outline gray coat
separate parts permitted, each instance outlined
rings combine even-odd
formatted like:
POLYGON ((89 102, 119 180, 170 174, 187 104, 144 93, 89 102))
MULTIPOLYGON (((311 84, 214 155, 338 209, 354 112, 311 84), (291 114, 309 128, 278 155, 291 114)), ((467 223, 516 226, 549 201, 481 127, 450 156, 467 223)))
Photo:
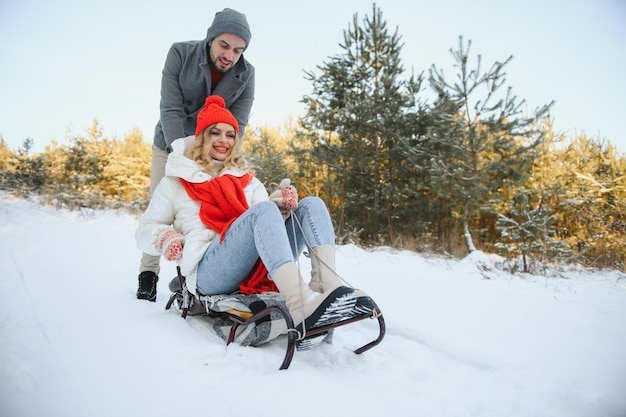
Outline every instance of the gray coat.
POLYGON ((154 145, 165 151, 171 152, 170 144, 176 139, 195 134, 196 122, 197 115, 204 105, 207 95, 218 95, 224 98, 226 106, 233 114, 238 121, 240 130, 239 135, 243 136, 248 121, 254 98, 255 83, 255 69, 242 55, 234 67, 225 73, 214 91, 211 91, 212 81, 207 51, 208 39, 198 41, 189 41, 173 43, 168 53, 162 74, 160 110, 160 119, 155 128, 154 145))

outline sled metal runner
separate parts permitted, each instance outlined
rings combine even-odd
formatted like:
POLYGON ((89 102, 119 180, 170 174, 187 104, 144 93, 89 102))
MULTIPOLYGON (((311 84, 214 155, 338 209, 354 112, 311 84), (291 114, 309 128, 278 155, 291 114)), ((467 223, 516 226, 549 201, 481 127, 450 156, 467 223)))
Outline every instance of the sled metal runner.
MULTIPOLYGON (((286 309, 276 305, 272 305, 265 308, 259 312, 248 317, 242 317, 236 314, 228 312, 220 312, 212 311, 207 309, 207 313, 217 315, 226 315, 233 323, 230 330, 226 345, 230 345, 235 339, 237 329, 241 326, 252 324, 259 320, 269 316, 273 312, 279 313, 284 319, 288 329, 286 334, 287 340, 286 352, 282 363, 279 369, 281 370, 288 369, 294 356, 299 335, 295 330, 292 317, 286 309)), ((353 351, 356 354, 360 354, 374 347, 380 343, 384 337, 385 333, 385 322, 382 313, 376 308, 370 312, 335 323, 306 330, 305 337, 310 337, 327 332, 333 329, 367 319, 376 319, 378 322, 379 332, 377 338, 353 351)), ((169 310, 174 302, 178 298, 182 298, 181 312, 181 316, 186 319, 193 295, 186 290, 185 283, 185 279, 179 272, 180 290, 171 295, 165 309, 169 310)), ((201 300, 194 299, 201 303, 201 300)))

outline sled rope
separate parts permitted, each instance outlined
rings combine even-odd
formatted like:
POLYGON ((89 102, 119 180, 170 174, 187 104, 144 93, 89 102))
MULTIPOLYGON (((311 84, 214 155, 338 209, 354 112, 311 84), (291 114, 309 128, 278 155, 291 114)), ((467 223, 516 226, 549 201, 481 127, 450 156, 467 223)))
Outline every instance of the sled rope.
MULTIPOLYGON (((315 253, 315 249, 305 235, 302 224, 293 211, 293 209, 289 209, 289 214, 287 218, 292 217, 292 232, 294 248, 294 253, 300 253, 297 241, 296 224, 300 231, 305 242, 305 246, 309 248, 315 253)), ((301 272, 301 268, 300 261, 298 256, 295 261, 298 272, 299 278, 300 297, 304 304, 303 284, 304 282, 301 272)), ((327 269, 331 271, 342 281, 352 288, 355 288, 349 283, 324 261, 317 256, 315 256, 318 265, 324 265, 327 269)), ((306 326, 304 326, 305 319, 304 314, 304 309, 302 309, 302 334, 296 329, 288 329, 288 331, 294 331, 297 335, 297 340, 301 340, 306 337, 307 331, 306 326)), ((305 253, 305 255, 311 259, 310 255, 305 253)))
MULTIPOLYGON (((299 282, 300 298, 303 304, 304 305, 303 282, 303 278, 301 272, 299 257, 297 257, 295 261, 298 273, 299 282)), ((298 332, 297 329, 289 329, 289 331, 294 331, 297 335, 297 340, 303 340, 306 336, 306 328, 305 324, 304 308, 302 308, 301 320, 303 329, 302 333, 298 332)), ((294 221, 292 221, 292 232, 294 248, 294 253, 297 254, 299 253, 297 241, 296 236, 296 225, 294 221)), ((292 208, 289 211, 288 219, 290 217, 297 221, 297 218, 294 213, 292 208)), ((303 232, 301 224, 300 226, 301 233, 303 232)))

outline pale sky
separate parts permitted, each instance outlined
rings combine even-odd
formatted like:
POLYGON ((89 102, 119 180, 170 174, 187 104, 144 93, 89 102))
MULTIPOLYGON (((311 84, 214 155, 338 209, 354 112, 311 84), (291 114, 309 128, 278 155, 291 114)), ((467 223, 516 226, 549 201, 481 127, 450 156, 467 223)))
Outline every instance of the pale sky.
MULTIPOLYGON (((28 136, 34 139, 37 152, 54 138, 63 144, 68 132, 81 135, 97 118, 107 137, 122 137, 134 127, 141 129, 146 141, 151 142, 158 116, 160 77, 166 54, 172 42, 203 38, 216 12, 228 6, 246 14, 252 31, 252 41, 244 56, 256 67, 256 95, 250 125, 282 126, 289 118, 303 115, 302 97, 310 92, 310 83, 304 79, 304 70, 313 70, 342 51, 338 44, 343 41, 343 33, 358 12, 360 24, 365 15, 372 16, 372 0, 321 0, 302 2, 294 0, 187 1, 77 0, 0 0, 0 134, 12 149, 17 149, 28 136)), ((377 4, 391 32, 397 27, 404 43, 400 58, 407 72, 425 72, 434 64, 453 78, 451 48, 457 49, 459 35, 472 42, 471 57, 481 53, 485 71, 493 62, 515 56, 507 68, 507 82, 519 99, 525 99, 529 110, 556 100, 551 113, 557 129, 570 134, 584 132, 589 136, 610 140, 622 153, 626 153, 626 0, 421 0, 417 1, 379 0, 377 4)))

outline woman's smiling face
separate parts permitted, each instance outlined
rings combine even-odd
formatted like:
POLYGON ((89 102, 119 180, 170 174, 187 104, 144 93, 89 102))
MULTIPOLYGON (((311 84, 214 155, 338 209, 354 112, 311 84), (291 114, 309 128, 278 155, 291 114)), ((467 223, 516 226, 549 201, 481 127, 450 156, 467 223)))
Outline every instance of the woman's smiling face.
POLYGON ((219 122, 208 129, 209 131, 209 140, 204 141, 202 152, 203 156, 206 160, 212 159, 220 161, 224 161, 231 153, 236 143, 236 131, 230 124, 219 122))

